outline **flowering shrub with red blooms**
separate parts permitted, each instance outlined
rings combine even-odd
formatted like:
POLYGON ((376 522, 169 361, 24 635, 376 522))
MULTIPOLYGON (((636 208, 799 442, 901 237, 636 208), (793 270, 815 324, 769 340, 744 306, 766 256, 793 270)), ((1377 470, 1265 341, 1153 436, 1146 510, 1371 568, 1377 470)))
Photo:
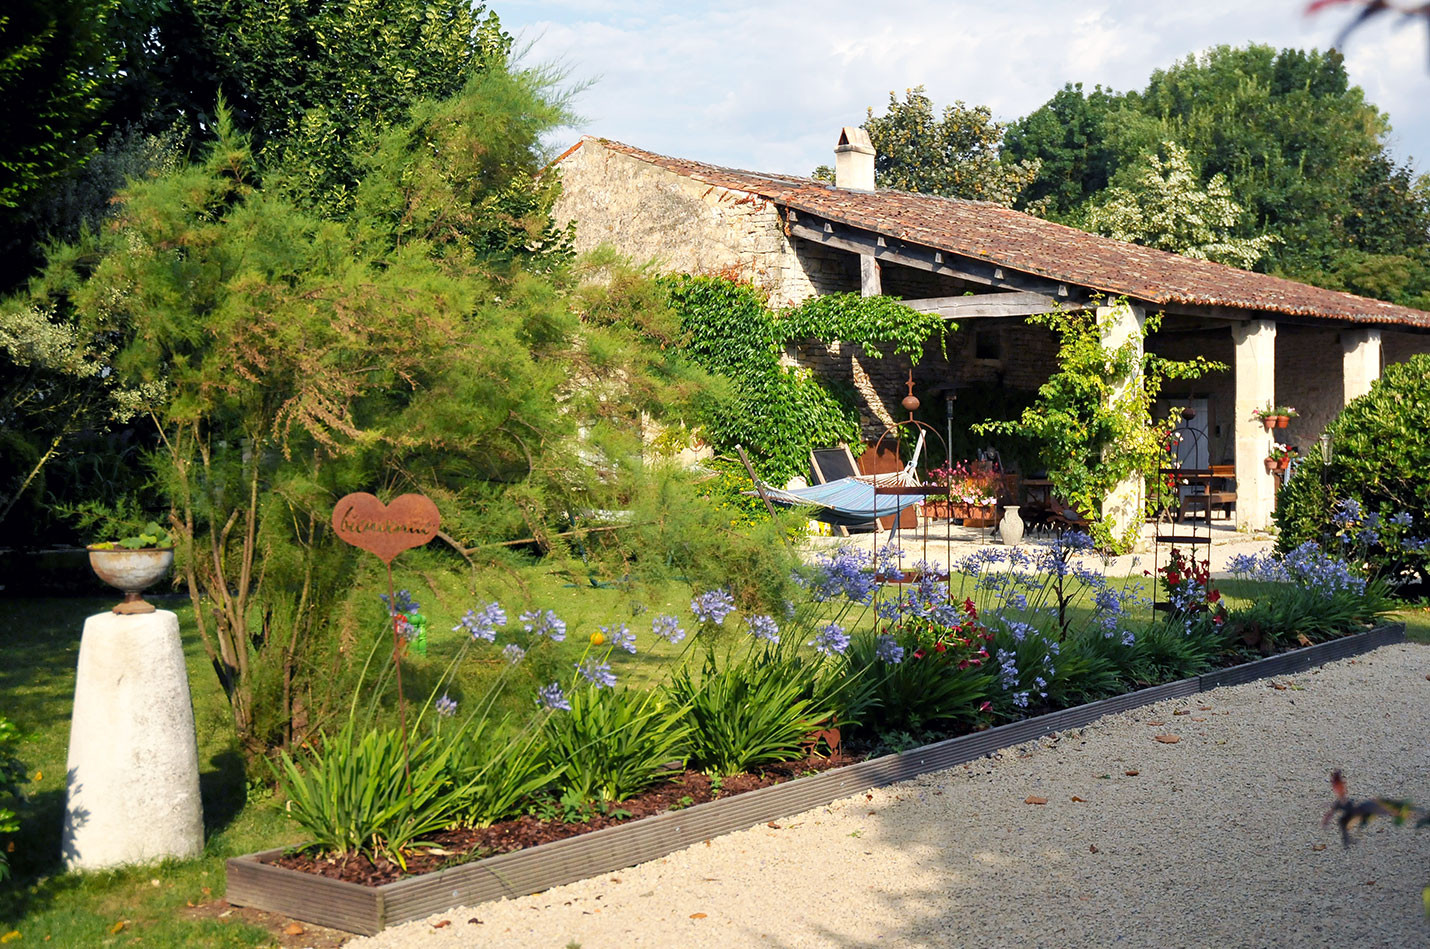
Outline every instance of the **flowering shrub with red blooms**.
POLYGON ((1171 550, 1169 563, 1158 570, 1159 581, 1166 593, 1168 602, 1176 614, 1186 617, 1193 617, 1213 612, 1213 621, 1220 626, 1225 620, 1225 610, 1215 608, 1221 599, 1221 593, 1212 585, 1208 561, 1197 561, 1187 557, 1176 547, 1171 550))
MULTIPOLYGON (((993 633, 979 623, 977 608, 971 599, 965 599, 962 605, 963 618, 957 625, 949 626, 932 617, 920 617, 904 619, 901 630, 915 648, 909 654, 910 660, 920 660, 932 655, 941 656, 961 670, 981 666, 988 658, 987 644, 993 639, 993 633)), ((892 634, 897 631, 894 626, 885 631, 892 634)))

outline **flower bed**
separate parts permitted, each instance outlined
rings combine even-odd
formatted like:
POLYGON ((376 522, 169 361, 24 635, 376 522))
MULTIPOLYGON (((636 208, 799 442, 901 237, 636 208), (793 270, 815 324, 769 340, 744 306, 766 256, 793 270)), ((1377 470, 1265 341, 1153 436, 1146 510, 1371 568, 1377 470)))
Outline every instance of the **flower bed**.
POLYGON ((289 850, 277 849, 228 860, 228 901, 352 932, 367 934, 453 907, 539 891, 660 857, 709 838, 801 812, 868 788, 883 786, 976 759, 1003 748, 1090 723, 1101 717, 1156 702, 1269 676, 1289 674, 1403 640, 1404 626, 1395 624, 1228 668, 996 727, 681 809, 598 829, 564 839, 374 886, 337 880, 279 865, 289 850))
MULTIPOLYGON (((1166 587, 1169 612, 1153 613, 1140 580, 1117 583, 1101 572, 1087 536, 1069 533, 1032 548, 981 548, 955 565, 913 561, 892 545, 874 552, 845 546, 795 574, 776 617, 719 589, 691 599, 688 618, 631 607, 648 634, 616 622, 583 634, 548 610, 528 609, 513 624, 497 602, 472 610, 451 630, 462 643, 425 703, 400 716, 401 731, 379 705, 393 683, 398 713, 405 707, 398 673, 405 651, 421 642, 427 622, 404 590, 387 607, 394 660, 381 668, 360 722, 356 702, 344 728, 283 761, 280 782, 290 816, 311 836, 311 845, 242 864, 230 899, 250 899, 242 879, 271 872, 319 880, 347 908, 349 929, 398 918, 390 905, 354 893, 426 891, 420 881, 452 874, 461 882, 503 873, 497 890, 442 891, 441 899, 474 900, 524 890, 507 879, 514 868, 544 886, 554 885, 551 869, 528 861, 571 851, 574 880, 611 858, 621 866, 753 819, 770 819, 838 797, 859 785, 890 781, 978 754, 1114 710, 1199 688, 1200 678, 1242 662, 1364 631, 1383 607, 1382 589, 1310 544, 1283 555, 1239 559, 1232 569, 1268 588, 1253 606, 1228 609, 1204 567, 1179 555, 1155 580, 1166 587), (663 682, 644 689, 618 685, 621 661, 646 636, 685 647, 663 682), (496 721, 488 713, 507 686, 528 711, 496 721), (495 679, 465 681, 457 674, 469 649, 495 679), (569 637, 584 647, 558 660, 552 644, 569 637), (586 839, 621 841, 614 851, 591 850, 586 839), (843 759, 811 759, 825 749, 843 759)), ((288 900, 285 887, 265 877, 265 907, 334 925, 288 900)))

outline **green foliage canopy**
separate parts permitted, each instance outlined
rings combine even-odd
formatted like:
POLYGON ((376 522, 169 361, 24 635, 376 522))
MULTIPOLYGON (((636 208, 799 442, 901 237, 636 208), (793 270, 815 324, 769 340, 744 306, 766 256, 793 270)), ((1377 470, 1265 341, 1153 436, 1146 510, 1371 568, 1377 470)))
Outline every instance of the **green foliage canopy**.
POLYGON ((1274 518, 1280 530, 1277 547, 1285 551, 1312 540, 1368 566, 1371 575, 1396 585, 1430 576, 1430 462, 1430 355, 1418 354, 1404 362, 1389 364, 1368 393, 1349 403, 1326 429, 1333 439, 1333 461, 1322 473, 1316 460, 1304 462, 1279 495, 1274 518))

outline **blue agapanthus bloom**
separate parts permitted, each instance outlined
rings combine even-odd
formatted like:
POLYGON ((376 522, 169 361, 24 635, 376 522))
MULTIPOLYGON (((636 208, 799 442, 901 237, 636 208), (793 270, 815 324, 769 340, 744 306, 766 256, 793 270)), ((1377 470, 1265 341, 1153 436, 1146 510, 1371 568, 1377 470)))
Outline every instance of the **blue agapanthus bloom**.
POLYGON ((523 613, 518 617, 526 631, 546 636, 556 642, 564 641, 566 634, 566 623, 557 617, 552 610, 532 610, 523 613))
POLYGON ((774 643, 779 643, 779 626, 772 616, 762 614, 754 614, 746 617, 747 631, 755 638, 774 643))
POLYGON ((379 594, 379 598, 384 605, 388 605, 390 614, 395 613, 416 613, 420 608, 420 604, 411 597, 410 593, 407 589, 397 590, 393 598, 393 604, 390 606, 387 594, 379 594))
POLYGON ((905 650, 892 635, 885 634, 877 636, 875 648, 875 655, 878 660, 887 664, 894 665, 902 662, 905 655, 905 650))
POLYGON ((811 583, 814 600, 822 602, 842 596, 854 603, 866 604, 872 600, 878 588, 871 566, 879 555, 871 556, 868 552, 846 545, 836 549, 833 555, 822 555, 816 559, 814 576, 811 583))
POLYGON ((733 597, 727 590, 719 589, 706 592, 695 597, 691 603, 691 611, 700 622, 721 625, 725 619, 735 608, 733 597))
POLYGON ((434 708, 438 715, 444 717, 452 717, 456 713, 458 706, 457 702, 445 693, 437 698, 434 703, 434 708))
POLYGON ((548 709, 570 711, 571 707, 569 701, 564 694, 558 683, 553 682, 538 689, 536 698, 539 705, 548 709))
POLYGON ((631 654, 636 653, 635 636, 624 622, 609 627, 605 626, 599 627, 607 640, 613 647, 622 649, 631 654))
POLYGON ((497 602, 493 601, 480 610, 468 610, 452 631, 465 631, 475 640, 494 641, 497 629, 507 623, 506 613, 497 602))
POLYGON ((525 651, 522 647, 515 643, 509 643, 503 647, 502 652, 503 657, 510 663, 514 665, 522 661, 525 657, 525 651))
POLYGON ((996 659, 999 664, 1000 685, 1005 691, 1010 690, 1018 684, 1020 675, 1017 665, 1017 657, 1012 651, 1004 649, 998 649, 996 659))
POLYGON ((806 644, 812 646, 819 652, 827 656, 838 655, 843 655, 849 646, 850 638, 843 628, 833 622, 819 629, 815 639, 806 644))
POLYGON ((607 687, 615 687, 616 679, 609 664, 598 660, 594 657, 590 657, 576 666, 577 672, 589 682, 598 688, 607 687))
POLYGON ((685 631, 680 625, 677 617, 669 614, 656 615, 652 622, 652 631, 655 636, 672 644, 678 644, 686 635, 685 631))

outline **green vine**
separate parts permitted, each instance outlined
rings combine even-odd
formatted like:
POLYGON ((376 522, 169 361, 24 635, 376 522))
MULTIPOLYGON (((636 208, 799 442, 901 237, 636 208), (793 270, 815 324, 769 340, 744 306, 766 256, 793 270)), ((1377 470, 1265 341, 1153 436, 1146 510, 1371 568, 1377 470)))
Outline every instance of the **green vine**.
POLYGON ((928 340, 936 338, 946 358, 946 337, 956 326, 939 315, 915 311, 895 298, 882 296, 863 297, 852 292, 813 297, 794 307, 778 314, 776 324, 781 342, 809 339, 858 344, 873 358, 882 358, 884 346, 894 353, 907 356, 916 364, 928 340))
POLYGON ((730 393, 707 404, 700 420, 706 437, 719 452, 732 452, 736 444, 745 446, 762 477, 775 484, 806 472, 810 448, 860 440, 861 428, 852 388, 824 384, 807 369, 780 365, 783 344, 793 340, 812 339, 858 343, 873 357, 882 357, 881 347, 917 360, 925 341, 936 334, 941 341, 952 325, 938 316, 919 313, 892 299, 843 294, 815 298, 783 312, 772 311, 755 287, 718 277, 679 275, 661 278, 670 305, 680 319, 683 352, 702 368, 730 380, 730 393))
MULTIPOLYGON (((1151 472, 1165 463, 1167 438, 1177 419, 1154 420, 1150 411, 1165 378, 1192 379, 1225 366, 1200 357, 1179 362, 1143 353, 1142 340, 1160 324, 1161 314, 1147 317, 1140 337, 1134 336, 1115 349, 1105 348, 1094 311, 1057 310, 1027 319, 1029 324, 1050 327, 1059 337, 1058 369, 1039 390, 1035 402, 1015 421, 987 421, 973 427, 977 432, 1027 435, 1038 445, 1056 495, 1090 519, 1093 539, 1103 550, 1126 551, 1135 541, 1141 525, 1133 525, 1120 537, 1103 512, 1103 503, 1115 486, 1137 473, 1151 472)), ((1116 300, 1111 306, 1125 306, 1126 300, 1116 300)))

